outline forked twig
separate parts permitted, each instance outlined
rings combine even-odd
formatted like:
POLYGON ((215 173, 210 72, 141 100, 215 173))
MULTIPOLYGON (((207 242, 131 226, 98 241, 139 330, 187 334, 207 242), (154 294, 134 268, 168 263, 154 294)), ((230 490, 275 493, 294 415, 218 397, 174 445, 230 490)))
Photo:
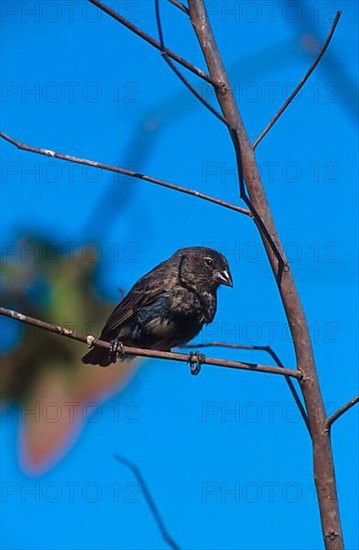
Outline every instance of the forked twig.
MULTIPOLYGON (((227 125, 225 118, 206 100, 204 98, 188 80, 184 76, 174 63, 166 53, 162 53, 163 58, 169 66, 182 82, 199 101, 217 118, 226 125, 227 125)), ((164 51, 166 48, 164 43, 164 39, 161 20, 159 0, 155 0, 155 5, 156 19, 160 43, 164 51)))
POLYGON ((170 57, 195 74, 199 77, 216 87, 217 85, 215 81, 210 76, 200 69, 196 67, 185 59, 171 50, 162 47, 161 44, 150 35, 126 19, 113 9, 103 3, 99 0, 87 0, 91 3, 111 17, 126 27, 151 45, 155 48, 165 53, 170 57))
POLYGON ((158 509, 156 505, 149 489, 139 469, 136 465, 120 455, 116 454, 114 458, 131 470, 135 476, 140 486, 145 499, 149 507, 157 525, 161 533, 163 538, 167 543, 173 550, 180 550, 180 548, 177 544, 169 534, 163 521, 158 509))
MULTIPOLYGON (((202 104, 213 114, 227 126, 231 134, 235 149, 240 186, 240 196, 252 213, 254 221, 272 249, 278 261, 278 271, 277 276, 280 280, 283 269, 288 268, 287 263, 283 258, 272 238, 264 223, 254 207, 246 192, 242 166, 241 152, 240 143, 236 131, 231 129, 228 125, 226 119, 211 106, 184 77, 165 53, 161 54, 172 69, 181 80, 202 104)), ((161 20, 159 0, 155 0, 155 9, 157 26, 159 37, 159 41, 163 52, 166 50, 161 20)))
POLYGON ((227 122, 223 116, 206 100, 204 98, 191 84, 178 69, 176 66, 167 55, 162 53, 164 59, 170 67, 180 79, 182 82, 200 102, 217 118, 228 127, 227 122))
MULTIPOLYGON (((282 362, 279 357, 273 349, 269 346, 248 345, 229 343, 218 341, 214 341, 206 343, 198 343, 188 344, 180 347, 185 349, 190 348, 220 347, 225 348, 249 350, 263 351, 269 354, 280 368, 285 368, 282 362)), ((308 418, 307 414, 297 391, 292 381, 289 377, 285 376, 285 379, 288 385, 299 410, 310 435, 310 430, 308 418)))

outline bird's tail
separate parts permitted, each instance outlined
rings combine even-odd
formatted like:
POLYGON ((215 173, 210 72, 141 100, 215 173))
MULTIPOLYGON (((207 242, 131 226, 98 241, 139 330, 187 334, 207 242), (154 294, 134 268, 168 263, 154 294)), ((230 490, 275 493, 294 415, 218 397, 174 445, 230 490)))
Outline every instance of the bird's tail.
POLYGON ((98 346, 95 346, 86 354, 82 357, 82 363, 88 364, 99 365, 103 367, 109 366, 112 362, 110 357, 109 350, 102 348, 98 346))

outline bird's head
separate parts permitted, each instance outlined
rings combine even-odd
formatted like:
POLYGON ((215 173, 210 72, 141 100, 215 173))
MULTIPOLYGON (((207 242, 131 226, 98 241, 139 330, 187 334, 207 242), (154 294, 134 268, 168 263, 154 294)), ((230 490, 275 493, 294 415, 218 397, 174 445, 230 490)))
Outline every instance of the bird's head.
POLYGON ((202 286, 217 289, 219 285, 223 285, 233 287, 233 282, 228 262, 226 258, 220 253, 213 249, 205 247, 190 247, 181 249, 174 255, 178 256, 179 262, 180 276, 183 281, 192 286, 202 286))

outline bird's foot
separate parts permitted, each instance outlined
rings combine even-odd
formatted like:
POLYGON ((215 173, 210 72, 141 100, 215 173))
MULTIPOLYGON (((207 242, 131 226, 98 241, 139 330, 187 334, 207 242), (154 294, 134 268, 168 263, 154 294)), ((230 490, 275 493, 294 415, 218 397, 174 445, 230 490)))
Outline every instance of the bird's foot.
POLYGON ((115 339, 110 342, 110 346, 108 356, 109 354, 109 360, 113 363, 115 363, 118 359, 122 359, 125 355, 123 347, 123 343, 117 339, 115 339))
POLYGON ((201 370, 201 367, 204 362, 205 364, 205 355, 198 352, 198 351, 196 352, 190 352, 189 354, 189 358, 188 362, 190 365, 190 373, 193 375, 198 375, 201 370))

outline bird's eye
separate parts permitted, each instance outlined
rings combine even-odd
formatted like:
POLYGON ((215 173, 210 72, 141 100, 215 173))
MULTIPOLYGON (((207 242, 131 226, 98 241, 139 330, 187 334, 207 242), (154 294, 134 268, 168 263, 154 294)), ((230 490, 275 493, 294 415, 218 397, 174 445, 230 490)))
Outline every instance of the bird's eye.
POLYGON ((206 259, 205 257, 205 262, 207 266, 212 266, 213 264, 213 259, 209 257, 207 257, 206 259))

